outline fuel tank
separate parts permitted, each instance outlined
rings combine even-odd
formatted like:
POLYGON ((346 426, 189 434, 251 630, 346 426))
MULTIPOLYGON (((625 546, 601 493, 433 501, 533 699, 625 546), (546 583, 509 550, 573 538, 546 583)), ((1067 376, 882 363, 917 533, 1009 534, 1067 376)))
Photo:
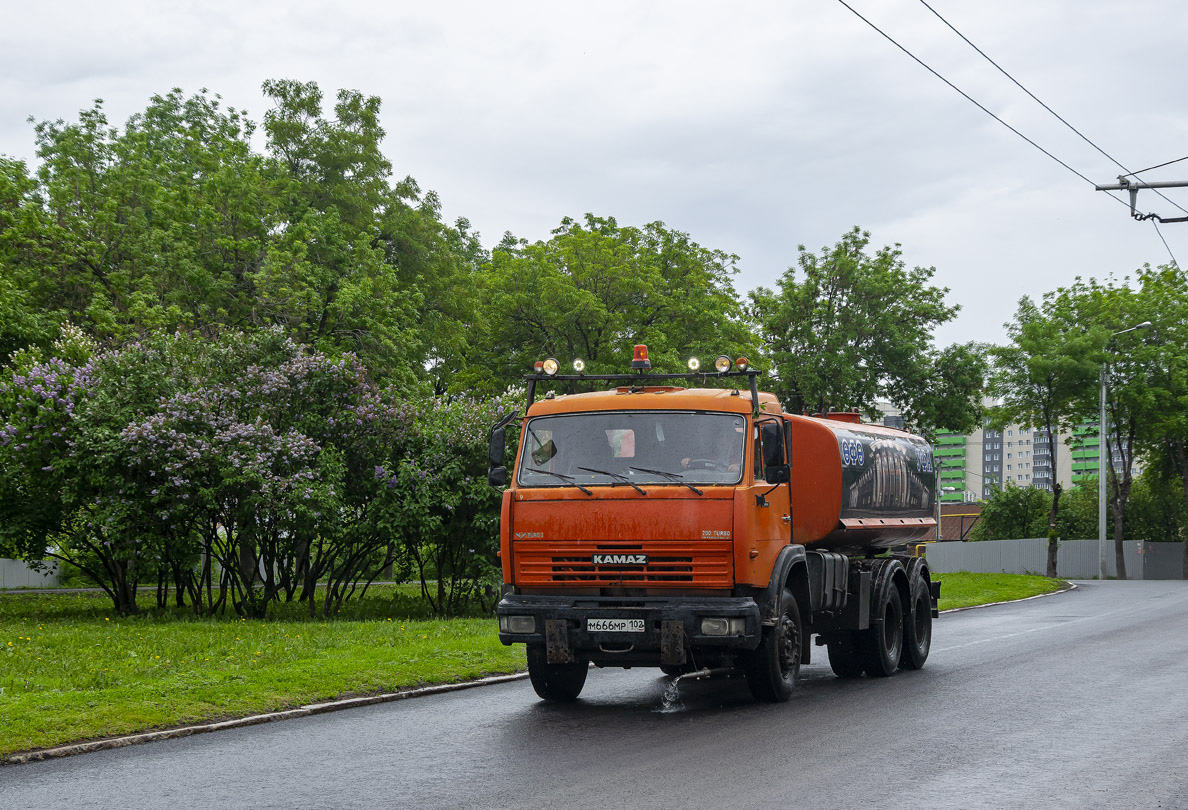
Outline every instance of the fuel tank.
POLYGON ((849 552, 877 551, 927 537, 935 531, 936 481, 931 447, 923 438, 901 430, 858 423, 856 414, 833 414, 823 417, 785 416, 791 440, 791 492, 794 542, 817 548, 849 552))

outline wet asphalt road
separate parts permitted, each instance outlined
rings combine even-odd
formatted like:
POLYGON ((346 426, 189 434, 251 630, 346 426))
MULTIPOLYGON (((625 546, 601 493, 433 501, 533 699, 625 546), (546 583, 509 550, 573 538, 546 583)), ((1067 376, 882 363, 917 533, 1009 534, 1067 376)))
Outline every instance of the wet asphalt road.
POLYGON ((0 808, 336 808, 809 808, 1188 808, 1188 582, 1085 582, 1079 590, 1043 599, 942 616, 936 624, 932 656, 924 669, 885 679, 834 679, 822 655, 804 670, 804 685, 787 705, 755 705, 740 681, 695 682, 682 688, 680 708, 662 712, 665 682, 656 670, 592 670, 581 703, 559 707, 540 703, 525 681, 28 765, 0 767, 0 808))

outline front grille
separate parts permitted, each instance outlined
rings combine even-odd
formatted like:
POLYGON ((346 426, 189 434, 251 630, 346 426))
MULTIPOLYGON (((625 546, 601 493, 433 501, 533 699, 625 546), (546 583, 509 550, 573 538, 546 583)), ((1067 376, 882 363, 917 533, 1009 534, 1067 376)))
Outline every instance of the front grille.
POLYGON ((662 541, 638 543, 582 542, 550 543, 538 541, 515 542, 513 553, 517 584, 522 587, 558 585, 578 585, 586 587, 646 586, 729 587, 732 583, 732 543, 717 541, 662 541), (649 560, 643 565, 595 565, 592 556, 603 553, 616 554, 646 554, 649 560))

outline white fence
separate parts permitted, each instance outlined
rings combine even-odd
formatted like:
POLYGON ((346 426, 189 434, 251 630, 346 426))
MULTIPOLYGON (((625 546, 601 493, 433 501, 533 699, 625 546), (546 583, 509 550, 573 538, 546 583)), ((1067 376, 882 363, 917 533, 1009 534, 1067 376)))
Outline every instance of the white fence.
MULTIPOLYGON (((962 571, 994 573, 1024 573, 1045 574, 1047 564, 1047 538, 971 542, 944 542, 927 544, 923 547, 931 569, 939 573, 962 571)), ((1127 540, 1123 545, 1127 579, 1182 579, 1184 543, 1142 543, 1127 540)), ((1093 579, 1099 575, 1099 545, 1097 540, 1073 540, 1059 542, 1057 562, 1057 576, 1068 579, 1093 579)), ((1107 569, 1109 577, 1116 576, 1114 544, 1111 539, 1108 554, 1107 569)))
POLYGON ((57 574, 56 563, 51 563, 49 569, 45 572, 39 572, 32 569, 23 561, 0 558, 0 589, 17 588, 31 588, 52 587, 57 585, 57 574))

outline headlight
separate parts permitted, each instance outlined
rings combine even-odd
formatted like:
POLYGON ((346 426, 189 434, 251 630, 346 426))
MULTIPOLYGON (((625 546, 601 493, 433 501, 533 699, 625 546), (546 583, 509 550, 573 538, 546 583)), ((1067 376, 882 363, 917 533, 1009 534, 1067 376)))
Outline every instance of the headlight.
POLYGON ((697 357, 693 357, 689 359, 687 364, 690 371, 696 371, 699 369, 700 363, 699 359, 697 357))
POLYGON ((738 635, 744 635, 746 627, 746 622, 745 618, 708 617, 701 620, 701 634, 717 636, 738 635))
POLYGON ((546 375, 555 375, 559 369, 559 364, 557 360, 553 358, 548 358, 543 361, 543 370, 546 375))
POLYGON ((730 358, 724 355, 719 355, 715 361, 715 369, 720 373, 728 372, 733 364, 730 358))
POLYGON ((745 357, 739 357, 735 362, 737 369, 744 372, 749 368, 749 360, 745 357))
POLYGON ((573 361, 573 368, 575 372, 580 373, 584 371, 585 367, 584 360, 578 358, 573 361))
POLYGON ((535 618, 532 616, 501 616, 499 620, 500 628, 502 632, 514 634, 530 634, 535 632, 535 618))

